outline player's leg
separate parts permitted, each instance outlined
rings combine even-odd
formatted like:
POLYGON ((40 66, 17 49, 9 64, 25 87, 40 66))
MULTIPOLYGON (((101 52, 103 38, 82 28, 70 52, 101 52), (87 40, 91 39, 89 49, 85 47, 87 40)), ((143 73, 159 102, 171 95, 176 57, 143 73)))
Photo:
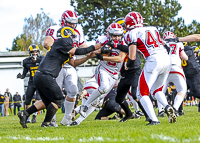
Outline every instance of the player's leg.
POLYGON ((61 125, 68 125, 72 123, 71 116, 74 106, 76 99, 76 94, 78 93, 78 89, 77 84, 78 79, 75 68, 73 67, 69 67, 71 68, 66 68, 66 76, 64 80, 64 85, 67 92, 67 96, 65 102, 64 101, 65 110, 65 114, 62 121, 61 120, 61 125))

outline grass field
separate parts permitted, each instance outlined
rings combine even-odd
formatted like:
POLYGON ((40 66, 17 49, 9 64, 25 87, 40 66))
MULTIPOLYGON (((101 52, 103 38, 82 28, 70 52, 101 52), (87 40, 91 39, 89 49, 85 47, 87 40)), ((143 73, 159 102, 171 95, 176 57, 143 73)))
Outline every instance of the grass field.
POLYGON ((126 142, 133 143, 131 142, 140 143, 156 143, 154 142, 162 143, 173 142, 177 143, 182 142, 191 143, 200 142, 200 133, 199 129, 200 117, 196 106, 191 107, 186 105, 184 108, 185 115, 178 118, 178 122, 170 124, 168 121, 167 117, 160 117, 159 120, 161 123, 160 125, 152 126, 146 126, 145 118, 137 119, 130 120, 124 123, 118 123, 119 120, 101 121, 95 121, 94 118, 98 111, 96 111, 78 126, 72 127, 62 126, 59 124, 64 114, 59 111, 57 114, 57 121, 60 127, 56 128, 51 127, 49 128, 41 128, 40 125, 44 118, 44 114, 38 115, 37 118, 37 122, 34 124, 28 124, 28 128, 24 129, 20 126, 18 117, 13 115, 6 117, 0 119, 0 143, 17 142, 21 143, 30 142, 69 142, 73 143, 82 142, 116 142, 126 142))

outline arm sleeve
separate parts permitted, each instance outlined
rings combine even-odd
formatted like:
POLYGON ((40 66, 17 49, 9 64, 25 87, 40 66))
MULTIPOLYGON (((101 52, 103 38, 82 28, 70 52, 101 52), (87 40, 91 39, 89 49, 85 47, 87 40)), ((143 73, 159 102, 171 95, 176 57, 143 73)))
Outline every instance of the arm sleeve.
POLYGON ((91 52, 95 50, 95 49, 94 45, 92 45, 87 48, 80 48, 76 49, 75 53, 73 54, 78 55, 84 55, 91 52))

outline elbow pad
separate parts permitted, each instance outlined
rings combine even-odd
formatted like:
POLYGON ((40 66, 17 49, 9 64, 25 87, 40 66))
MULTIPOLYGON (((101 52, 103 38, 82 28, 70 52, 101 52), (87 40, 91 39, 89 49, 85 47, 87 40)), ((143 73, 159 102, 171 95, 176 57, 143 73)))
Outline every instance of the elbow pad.
POLYGON ((92 45, 87 48, 80 48, 76 49, 75 53, 73 54, 78 55, 84 55, 91 52, 95 50, 95 49, 94 45, 92 45))

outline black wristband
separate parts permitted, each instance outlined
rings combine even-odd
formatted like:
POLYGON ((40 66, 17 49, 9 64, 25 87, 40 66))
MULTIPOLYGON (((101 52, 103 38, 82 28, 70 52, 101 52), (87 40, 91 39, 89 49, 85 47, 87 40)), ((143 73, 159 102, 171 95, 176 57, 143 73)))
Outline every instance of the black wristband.
POLYGON ((118 46, 117 44, 117 49, 118 49, 123 52, 129 53, 129 47, 125 45, 119 44, 118 46))
POLYGON ((128 56, 127 67, 130 67, 134 64, 135 60, 131 60, 128 56))

